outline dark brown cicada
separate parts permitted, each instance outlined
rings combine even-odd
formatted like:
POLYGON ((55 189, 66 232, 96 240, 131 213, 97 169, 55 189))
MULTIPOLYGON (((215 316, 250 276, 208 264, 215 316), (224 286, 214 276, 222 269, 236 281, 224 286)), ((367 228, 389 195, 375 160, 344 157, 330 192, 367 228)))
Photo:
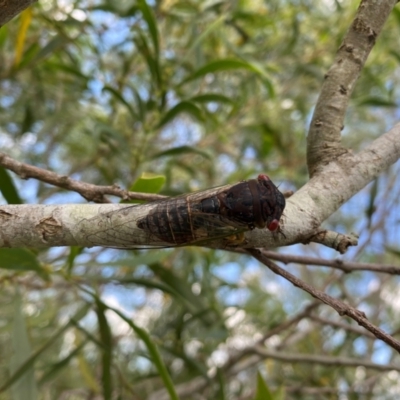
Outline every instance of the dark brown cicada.
POLYGON ((112 212, 109 218, 116 221, 123 215, 125 222, 118 225, 114 223, 92 236, 93 242, 106 241, 107 237, 114 242, 118 242, 120 248, 146 248, 179 246, 206 243, 219 238, 231 237, 256 228, 277 231, 279 227, 279 222, 285 207, 285 198, 266 174, 260 174, 257 179, 253 179, 230 185, 157 201, 142 205, 137 205, 112 212), (133 208, 140 213, 135 212, 136 217, 129 221, 128 217, 133 208))

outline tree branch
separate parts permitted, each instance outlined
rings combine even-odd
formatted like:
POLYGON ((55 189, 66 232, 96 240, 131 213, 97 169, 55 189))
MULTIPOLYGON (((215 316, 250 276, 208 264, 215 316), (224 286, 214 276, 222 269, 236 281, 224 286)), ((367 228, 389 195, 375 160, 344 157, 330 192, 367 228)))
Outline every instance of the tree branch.
MULTIPOLYGON (((305 307, 302 311, 268 331, 258 340, 253 344, 231 354, 220 369, 231 377, 266 358, 270 358, 286 362, 301 362, 335 366, 351 366, 355 367, 362 366, 366 368, 383 371, 400 370, 400 366, 394 365, 386 365, 376 364, 366 360, 341 357, 315 356, 314 355, 286 353, 268 350, 263 347, 264 342, 269 338, 284 331, 305 318, 315 319, 318 322, 323 322, 323 318, 315 317, 310 313, 318 306, 319 302, 313 302, 305 307), (254 354, 254 356, 249 355, 254 354)), ((196 377, 190 381, 176 386, 177 393, 184 398, 192 393, 201 391, 210 383, 204 377, 196 377)), ((333 325, 339 328, 348 330, 374 339, 375 335, 371 334, 367 331, 361 329, 347 324, 333 323, 333 325)), ((168 400, 168 395, 164 388, 152 394, 149 400, 168 400)), ((210 379, 214 379, 216 375, 210 375, 210 379)))
MULTIPOLYGON (((324 168, 324 172, 317 175, 286 201, 286 206, 281 223, 282 232, 273 233, 265 229, 255 229, 245 234, 245 242, 239 247, 248 248, 271 248, 299 243, 306 243, 318 236, 321 231, 320 224, 352 196, 396 161, 400 156, 400 124, 397 124, 394 128, 377 139, 368 147, 357 155, 346 154, 340 161, 332 162, 324 168)), ((112 204, 106 205, 86 204, 76 205, 5 205, 0 207, 1 231, 0 246, 15 247, 24 246, 35 247, 67 246, 71 245, 90 246, 122 247, 115 236, 98 236, 101 230, 112 228, 118 231, 144 215, 142 207, 131 207, 127 213, 119 213, 117 218, 111 218, 107 213, 128 207, 130 205, 112 204)), ((146 246, 142 238, 138 240, 135 236, 124 231, 119 233, 130 240, 128 244, 146 246)), ((224 249, 231 249, 229 241, 220 239, 207 246, 224 249)), ((11 160, 3 154, 1 158, 3 166, 11 160)), ((47 171, 54 180, 61 179, 59 175, 47 171)), ((80 185, 78 181, 71 181, 67 178, 67 185, 80 185)), ((26 165, 21 163, 14 164, 22 167, 23 172, 26 165)), ((43 178, 43 170, 36 172, 43 178)), ((323 244, 330 245, 331 240, 323 244)), ((96 185, 92 188, 96 193, 96 185)), ((164 246, 171 246, 169 242, 164 246)))
POLYGON ((108 203, 112 202, 104 195, 110 195, 119 197, 124 200, 134 199, 141 200, 151 201, 165 198, 165 196, 155 194, 151 194, 132 192, 122 189, 116 185, 108 186, 100 186, 76 180, 64 175, 60 175, 53 172, 24 163, 15 160, 0 151, 0 165, 14 172, 23 179, 35 178, 40 181, 68 190, 74 191, 78 193, 87 200, 99 203, 108 203))
POLYGON ((353 22, 344 38, 331 67, 325 77, 310 126, 307 139, 307 160, 310 177, 314 176, 317 171, 321 171, 326 164, 327 164, 348 151, 341 146, 341 132, 343 128, 345 115, 349 100, 358 78, 378 35, 392 10, 396 4, 398 0, 383 0, 379 1, 369 0, 362 0, 353 22))
POLYGON ((286 264, 293 263, 306 264, 316 266, 321 266, 335 268, 341 270, 346 273, 350 273, 356 271, 372 271, 396 275, 400 275, 400 267, 393 265, 382 264, 366 263, 361 263, 346 261, 338 259, 331 260, 320 258, 283 254, 265 250, 262 252, 267 257, 276 261, 280 261, 286 264))
POLYGON ((280 267, 273 262, 264 254, 262 250, 254 249, 249 249, 248 253, 252 255, 275 273, 283 277, 289 281, 294 285, 302 289, 321 301, 330 306, 337 311, 340 316, 347 316, 351 318, 370 332, 376 337, 380 339, 396 350, 400 353, 400 342, 382 330, 371 323, 369 321, 364 313, 348 305, 341 301, 330 296, 325 293, 318 290, 280 267))
MULTIPOLYGON (((336 242, 330 239, 336 235, 329 234, 326 241, 321 240, 320 234, 325 231, 319 226, 342 205, 369 183, 396 162, 400 157, 400 124, 397 124, 388 132, 379 137, 360 153, 353 155, 348 153, 325 166, 323 171, 317 174, 286 201, 286 206, 281 223, 282 235, 272 235, 262 230, 256 230, 246 233, 247 245, 242 247, 250 248, 254 247, 259 248, 263 247, 270 248, 298 243, 307 243, 314 240, 329 246, 335 245, 336 242)), ((345 244, 351 244, 351 240, 347 240, 345 244)), ((346 246, 341 247, 344 251, 346 246)))
POLYGON ((374 335, 364 329, 345 323, 326 318, 319 317, 319 316, 312 315, 308 318, 314 321, 323 325, 329 325, 336 328, 346 330, 346 331, 354 333, 360 336, 364 336, 371 339, 376 339, 374 335))
POLYGON ((3 0, 0 4, 1 11, 0 14, 0 28, 13 18, 38 0, 3 0))
POLYGON ((294 353, 285 353, 267 350, 265 347, 257 346, 253 348, 254 354, 260 355, 263 359, 270 358, 286 362, 295 363, 301 362, 302 363, 309 363, 323 365, 347 367, 356 367, 363 366, 367 368, 379 371, 400 371, 400 365, 388 364, 377 364, 370 361, 355 358, 339 357, 332 357, 321 355, 298 354, 294 353))

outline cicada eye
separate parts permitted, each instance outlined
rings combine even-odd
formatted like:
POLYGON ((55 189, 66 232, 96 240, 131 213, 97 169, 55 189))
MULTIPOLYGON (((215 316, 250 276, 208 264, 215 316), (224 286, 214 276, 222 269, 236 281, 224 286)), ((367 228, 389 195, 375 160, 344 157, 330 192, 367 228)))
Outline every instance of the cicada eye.
POLYGON ((279 221, 275 219, 271 221, 267 226, 268 230, 272 231, 272 232, 277 230, 279 227, 279 221))

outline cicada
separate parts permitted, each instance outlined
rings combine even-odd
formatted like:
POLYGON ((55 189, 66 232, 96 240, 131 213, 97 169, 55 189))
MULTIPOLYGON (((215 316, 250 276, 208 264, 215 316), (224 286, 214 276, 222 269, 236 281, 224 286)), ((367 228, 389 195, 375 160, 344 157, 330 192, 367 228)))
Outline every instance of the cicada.
POLYGON ((236 237, 246 231, 257 228, 262 229, 266 228, 273 232, 278 231, 281 217, 285 207, 285 198, 266 174, 260 174, 257 178, 234 184, 160 200, 142 205, 137 205, 110 212, 108 216, 109 223, 100 230, 88 238, 93 244, 99 244, 105 246, 110 243, 109 247, 128 248, 154 248, 204 244, 220 238, 236 237), (129 218, 130 213, 136 217, 129 218))

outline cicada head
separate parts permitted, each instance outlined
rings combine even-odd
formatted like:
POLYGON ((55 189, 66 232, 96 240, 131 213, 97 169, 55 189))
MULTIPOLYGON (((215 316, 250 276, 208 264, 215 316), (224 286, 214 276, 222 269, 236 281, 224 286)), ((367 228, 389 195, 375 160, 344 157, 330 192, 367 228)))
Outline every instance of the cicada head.
POLYGON ((255 225, 260 228, 266 227, 271 231, 276 231, 279 229, 280 221, 282 215, 286 204, 285 198, 266 174, 260 174, 257 179, 260 206, 253 208, 259 210, 259 215, 255 215, 255 225))

